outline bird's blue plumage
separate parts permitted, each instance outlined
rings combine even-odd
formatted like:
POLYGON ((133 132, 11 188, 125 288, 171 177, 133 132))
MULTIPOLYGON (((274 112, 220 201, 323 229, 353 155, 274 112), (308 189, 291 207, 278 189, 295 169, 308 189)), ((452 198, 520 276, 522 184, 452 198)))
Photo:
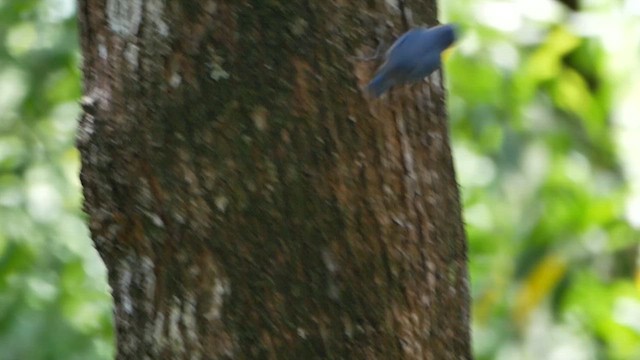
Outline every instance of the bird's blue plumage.
POLYGON ((385 71, 379 71, 376 75, 370 82, 367 87, 368 92, 375 97, 379 97, 391 87, 394 85, 394 79, 388 76, 385 71))
POLYGON ((387 52, 385 61, 367 87, 367 91, 373 96, 378 97, 392 87, 397 85, 420 81, 440 67, 441 63, 440 59, 441 53, 455 41, 456 26, 448 24, 429 28, 418 28, 410 30, 397 39, 387 52))

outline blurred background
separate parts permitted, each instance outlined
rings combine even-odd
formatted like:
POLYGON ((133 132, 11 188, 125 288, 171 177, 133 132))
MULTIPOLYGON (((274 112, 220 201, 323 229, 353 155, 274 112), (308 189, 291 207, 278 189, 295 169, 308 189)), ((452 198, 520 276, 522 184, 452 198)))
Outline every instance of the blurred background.
MULTIPOLYGON (((441 3, 442 20, 459 22, 465 34, 446 64, 454 155, 464 201, 464 211, 470 247, 474 351, 477 359, 549 359, 553 360, 640 359, 640 0, 581 0, 577 12, 555 0, 516 0, 504 1, 458 0, 441 3)), ((105 269, 90 242, 81 209, 78 152, 73 148, 80 93, 79 53, 75 20, 75 0, 0 0, 0 350, 0 359, 110 359, 114 356, 111 310, 105 269)))

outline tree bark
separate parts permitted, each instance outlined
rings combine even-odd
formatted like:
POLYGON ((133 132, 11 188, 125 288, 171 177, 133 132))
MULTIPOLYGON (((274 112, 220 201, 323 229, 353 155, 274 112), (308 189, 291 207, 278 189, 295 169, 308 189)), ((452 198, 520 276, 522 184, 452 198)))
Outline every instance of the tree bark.
POLYGON ((362 90, 377 65, 355 59, 373 53, 380 42, 387 44, 407 29, 405 24, 434 25, 437 13, 434 0, 406 0, 396 7, 384 0, 356 1, 326 0, 78 0, 85 94, 77 141, 82 157, 81 179, 92 238, 107 267, 114 303, 118 359, 470 359, 469 302, 465 238, 448 137, 442 78, 438 71, 422 84, 395 89, 383 100, 368 100, 362 90))

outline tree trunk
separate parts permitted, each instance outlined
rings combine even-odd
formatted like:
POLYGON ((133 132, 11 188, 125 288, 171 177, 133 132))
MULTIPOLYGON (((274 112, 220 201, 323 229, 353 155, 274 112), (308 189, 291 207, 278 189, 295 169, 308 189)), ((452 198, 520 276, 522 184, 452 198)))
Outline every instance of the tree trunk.
POLYGON ((408 0, 394 8, 389 1, 293 0, 79 0, 79 17, 84 66, 84 98, 78 138, 82 159, 81 177, 92 238, 107 267, 114 300, 118 359, 126 359, 466 359, 470 358, 468 285, 465 240, 447 130, 443 84, 439 71, 423 84, 395 89, 383 100, 367 99, 362 90, 377 64, 355 59, 373 53, 380 40, 387 45, 410 24, 435 24, 437 11, 433 0, 408 0))

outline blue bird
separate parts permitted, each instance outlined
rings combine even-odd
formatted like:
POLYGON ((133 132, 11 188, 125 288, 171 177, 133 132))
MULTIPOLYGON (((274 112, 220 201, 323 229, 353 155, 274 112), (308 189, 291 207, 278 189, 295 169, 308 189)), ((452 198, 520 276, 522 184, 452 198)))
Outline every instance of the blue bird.
POLYGON ((447 24, 429 28, 418 28, 410 30, 397 39, 387 52, 385 61, 367 87, 367 92, 375 97, 379 97, 390 88, 396 85, 417 82, 429 75, 441 66, 441 55, 456 39, 456 25, 447 24))

